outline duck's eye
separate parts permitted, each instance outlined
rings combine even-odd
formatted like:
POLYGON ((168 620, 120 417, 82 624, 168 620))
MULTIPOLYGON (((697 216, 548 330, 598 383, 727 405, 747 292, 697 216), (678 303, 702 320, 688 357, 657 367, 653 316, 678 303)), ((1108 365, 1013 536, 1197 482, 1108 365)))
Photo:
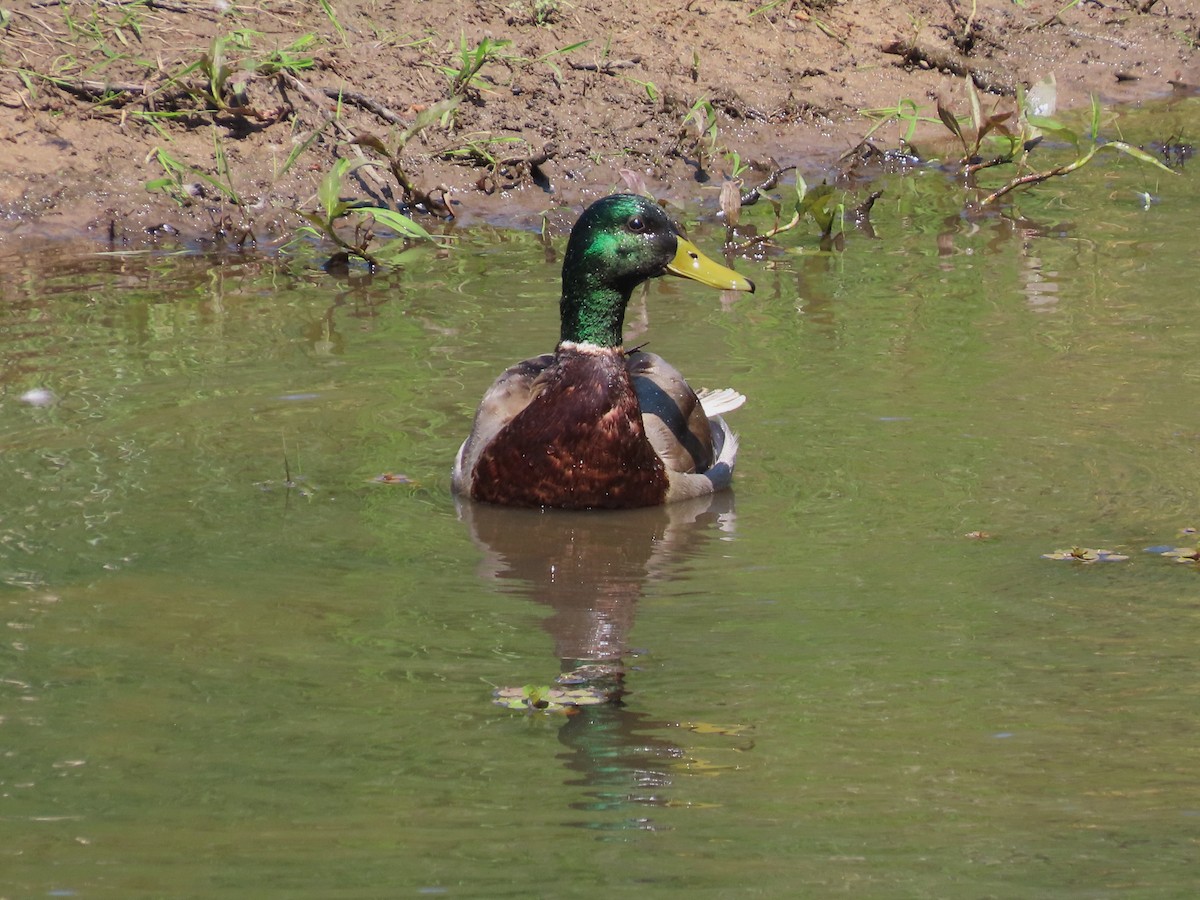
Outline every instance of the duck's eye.
POLYGON ((640 216, 634 216, 627 222, 627 227, 631 232, 640 233, 644 231, 646 227, 645 220, 640 216))

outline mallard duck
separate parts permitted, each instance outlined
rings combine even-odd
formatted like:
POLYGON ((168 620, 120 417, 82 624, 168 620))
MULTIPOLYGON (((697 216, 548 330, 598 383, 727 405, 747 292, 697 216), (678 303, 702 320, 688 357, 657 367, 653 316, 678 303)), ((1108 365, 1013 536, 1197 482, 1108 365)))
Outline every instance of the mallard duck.
POLYGON ((730 389, 697 396, 680 372, 656 354, 623 348, 622 325, 630 294, 641 282, 670 272, 719 289, 754 291, 752 281, 702 255, 659 205, 641 196, 616 193, 589 205, 571 231, 562 269, 561 334, 555 352, 519 362, 503 373, 486 393, 475 416, 472 431, 458 452, 453 471, 453 491, 470 499, 509 506, 613 509, 651 506, 713 493, 730 486, 738 441, 719 414, 737 408, 746 398, 730 389))

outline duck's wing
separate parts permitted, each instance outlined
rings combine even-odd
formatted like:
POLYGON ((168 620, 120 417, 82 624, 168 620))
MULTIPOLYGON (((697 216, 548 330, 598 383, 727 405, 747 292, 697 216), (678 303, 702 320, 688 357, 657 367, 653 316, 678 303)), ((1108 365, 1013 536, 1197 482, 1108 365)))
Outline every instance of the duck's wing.
POLYGON ((518 363, 505 371, 486 392, 475 415, 472 431, 459 449, 452 473, 452 491, 465 496, 470 496, 472 474, 479 458, 495 437, 514 418, 544 389, 546 372, 555 362, 554 354, 545 354, 518 363))
POLYGON ((646 434, 656 452, 666 465, 670 482, 667 500, 672 501, 696 497, 722 490, 730 485, 738 444, 736 436, 721 417, 722 413, 738 409, 745 401, 745 396, 731 389, 693 391, 679 371, 656 354, 635 350, 628 355, 627 364, 641 407, 646 434))
POLYGON ((641 409, 647 437, 669 472, 701 473, 711 466, 714 456, 711 429, 700 399, 676 368, 657 355, 643 351, 633 351, 627 355, 627 366, 641 409))

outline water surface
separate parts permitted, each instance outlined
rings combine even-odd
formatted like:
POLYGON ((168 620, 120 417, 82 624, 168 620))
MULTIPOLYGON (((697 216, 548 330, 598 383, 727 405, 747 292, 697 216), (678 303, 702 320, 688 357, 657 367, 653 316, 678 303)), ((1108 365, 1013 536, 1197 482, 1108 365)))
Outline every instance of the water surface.
MULTIPOLYGON (((1197 572, 1143 549, 1196 542, 1179 531, 1199 525, 1195 463, 1200 421, 1192 399, 1200 373, 1194 254, 1200 195, 1190 168, 1171 180, 1113 160, 1024 196, 1006 218, 965 219, 959 189, 936 170, 883 177, 872 237, 852 230, 841 253, 821 253, 811 232, 786 236, 780 251, 737 264, 760 288, 729 303, 693 284, 662 280, 630 308, 630 330, 702 386, 735 386, 751 399, 733 418, 743 444, 734 494, 709 507, 588 515, 457 508, 448 488, 450 463, 484 387, 511 361, 548 350, 556 336, 557 263, 529 233, 482 229, 464 234, 450 255, 420 254, 402 270, 333 278, 316 258, 111 252, 39 245, 0 258, 0 593, 6 629, 0 652, 0 875, 4 896, 193 897, 535 896, 1184 897, 1194 892, 1200 816, 1197 758, 1197 572), (566 659, 624 660, 625 701, 568 718, 520 715, 491 705, 493 687, 552 683, 566 659), (1073 545, 1115 549, 1131 559, 1083 566, 1040 556, 1073 545), (373 484, 382 472, 405 474, 413 484, 373 484)), ((1123 123, 1150 136, 1196 117, 1178 106, 1123 123)), ((710 212, 690 211, 694 239, 710 250, 720 243, 710 212)))

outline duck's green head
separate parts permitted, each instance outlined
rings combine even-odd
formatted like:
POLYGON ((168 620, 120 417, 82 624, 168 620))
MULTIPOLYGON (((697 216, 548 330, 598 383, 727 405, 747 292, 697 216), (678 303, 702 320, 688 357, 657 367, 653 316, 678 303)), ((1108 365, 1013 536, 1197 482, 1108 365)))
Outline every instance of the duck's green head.
POLYGON ((610 347, 620 346, 625 307, 634 288, 647 279, 670 273, 686 277, 718 289, 754 291, 753 283, 741 275, 701 254, 659 205, 646 198, 630 194, 614 194, 597 201, 587 208, 571 231, 562 271, 561 340, 610 347))

